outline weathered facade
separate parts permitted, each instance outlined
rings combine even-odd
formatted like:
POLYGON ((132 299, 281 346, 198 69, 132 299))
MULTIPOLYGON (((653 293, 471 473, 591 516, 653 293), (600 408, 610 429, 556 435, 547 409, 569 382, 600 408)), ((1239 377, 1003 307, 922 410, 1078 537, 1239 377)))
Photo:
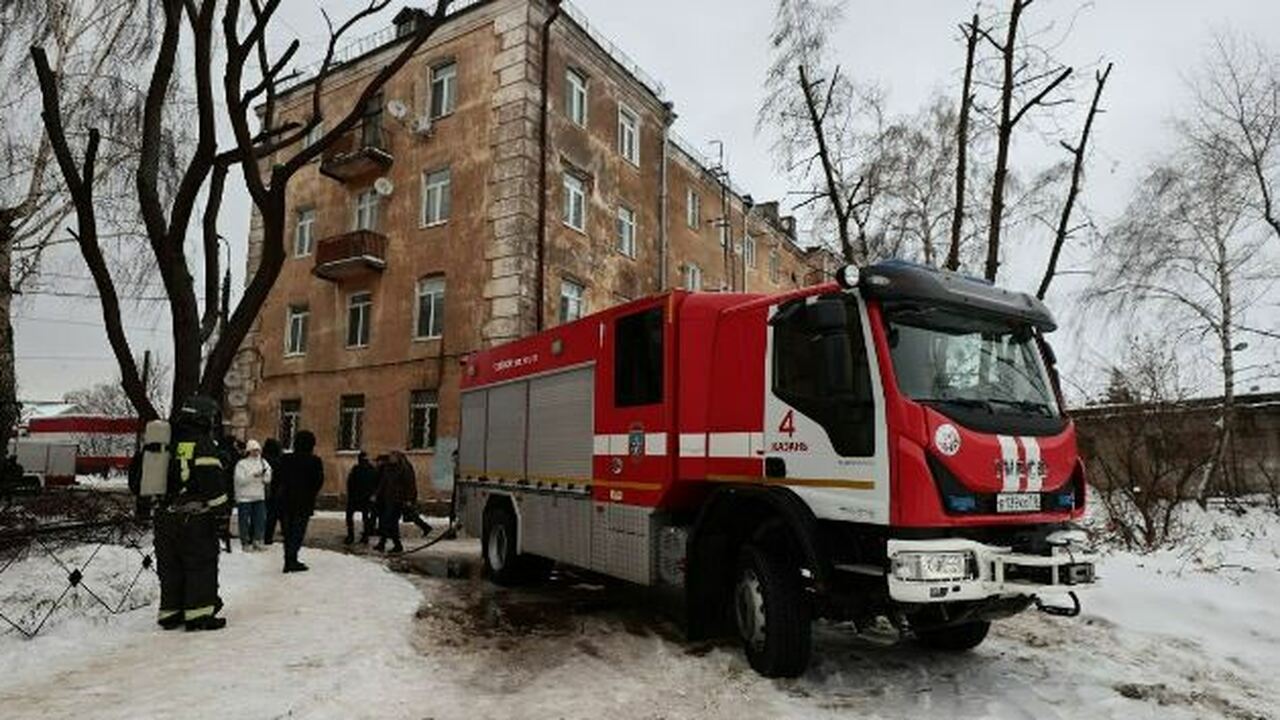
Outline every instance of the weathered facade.
MULTIPOLYGON (((487 0, 457 11, 366 109, 363 123, 290 186, 289 259, 238 359, 228 397, 230 423, 242 436, 287 438, 302 427, 316 433, 330 493, 339 493, 357 447, 374 454, 407 447, 423 490, 448 488, 457 433, 459 376, 469 353, 604 307, 672 287, 776 291, 815 282, 835 268, 828 252, 802 250, 795 244, 793 220, 779 216, 776 203, 751 207, 747 198, 722 186, 714 172, 669 135, 675 112, 654 82, 593 34, 567 3, 549 24, 553 8, 544 0, 487 0), (732 243, 719 240, 726 224, 732 243)), ((343 64, 324 78, 321 115, 341 117, 400 44, 390 35, 383 46, 343 64)), ((311 111, 311 83, 303 83, 277 101, 282 119, 307 120, 311 111)), ((251 220, 248 265, 252 272, 262 251, 259 218, 251 220)), ((403 11, 396 23, 416 22, 413 11, 403 11)))

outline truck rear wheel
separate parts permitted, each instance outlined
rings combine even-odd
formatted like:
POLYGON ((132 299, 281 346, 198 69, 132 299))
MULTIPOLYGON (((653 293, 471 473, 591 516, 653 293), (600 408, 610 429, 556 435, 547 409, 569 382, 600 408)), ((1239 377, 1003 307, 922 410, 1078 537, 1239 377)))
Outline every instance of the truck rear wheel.
POLYGON ((540 557, 517 554, 518 525, 513 511, 505 505, 493 505, 485 512, 482 533, 482 553, 486 572, 494 583, 504 586, 512 586, 539 581, 548 575, 553 565, 551 561, 540 557))
POLYGON ((932 649, 950 652, 963 652, 974 648, 981 644, 989 632, 990 626, 990 621, 975 621, 956 625, 928 630, 916 631, 916 635, 921 644, 932 649))
POLYGON ((807 669, 811 650, 811 628, 810 613, 801 585, 798 569, 784 559, 749 545, 741 551, 733 596, 734 617, 746 656, 752 668, 765 677, 796 677, 807 669))

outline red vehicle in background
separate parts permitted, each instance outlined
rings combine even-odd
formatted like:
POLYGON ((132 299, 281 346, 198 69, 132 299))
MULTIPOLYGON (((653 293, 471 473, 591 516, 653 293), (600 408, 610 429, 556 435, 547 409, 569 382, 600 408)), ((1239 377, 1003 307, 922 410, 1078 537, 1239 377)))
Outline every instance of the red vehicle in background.
POLYGON ((929 647, 962 651, 982 642, 991 622, 1035 606, 1063 614, 1079 613, 1079 605, 1045 605, 1040 598, 1094 583, 1093 560, 1083 549, 1084 535, 1071 524, 1084 512, 1085 480, 1072 422, 1063 414, 1052 352, 1044 338, 1056 324, 1039 300, 957 274, 897 261, 840 272, 840 281, 779 295, 671 293, 631 302, 473 356, 463 383, 457 503, 466 530, 481 538, 486 569, 502 585, 535 579, 558 561, 681 596, 687 630, 692 638, 738 633, 752 667, 766 676, 800 675, 810 661, 810 621, 823 617, 864 625, 884 616, 929 647))

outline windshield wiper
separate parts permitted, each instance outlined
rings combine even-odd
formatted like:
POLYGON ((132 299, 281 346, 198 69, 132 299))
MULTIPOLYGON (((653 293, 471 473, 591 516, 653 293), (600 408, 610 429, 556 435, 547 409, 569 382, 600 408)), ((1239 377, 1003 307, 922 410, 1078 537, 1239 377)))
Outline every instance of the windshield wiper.
POLYGON ((1052 408, 1048 405, 1042 402, 1023 400, 1010 400, 994 398, 989 400, 990 403, 998 404, 1016 408, 1025 412, 1039 414, 1049 417, 1053 416, 1052 408))
POLYGON ((927 403, 949 404, 964 407, 982 409, 990 413, 994 413, 994 409, 989 401, 984 399, 962 398, 917 398, 916 402, 927 403))

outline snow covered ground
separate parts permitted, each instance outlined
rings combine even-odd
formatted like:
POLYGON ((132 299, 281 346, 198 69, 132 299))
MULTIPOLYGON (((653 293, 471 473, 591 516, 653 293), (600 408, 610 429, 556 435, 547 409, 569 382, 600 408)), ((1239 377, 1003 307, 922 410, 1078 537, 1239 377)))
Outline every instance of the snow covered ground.
MULTIPOLYGON (((818 627, 813 668, 798 680, 772 681, 754 676, 734 646, 685 644, 670 624, 624 589, 590 584, 567 575, 539 588, 503 591, 473 577, 448 578, 478 552, 474 540, 443 543, 421 556, 392 561, 399 573, 358 549, 356 556, 315 549, 303 551, 312 572, 281 576, 279 552, 222 556, 228 629, 219 633, 166 633, 153 626, 153 608, 92 620, 68 613, 34 641, 0 634, 0 716, 9 717, 466 718, 720 718, 832 717, 1081 718, 1280 718, 1280 684, 1274 682, 1280 648, 1280 519, 1256 509, 1243 516, 1215 513, 1194 518, 1198 534, 1181 550, 1145 555, 1113 553, 1101 565, 1102 586, 1084 596, 1085 615, 1074 620, 1029 613, 997 625, 987 643, 965 656, 937 656, 891 636, 855 637, 839 625, 818 627)), ((327 517, 316 521, 315 541, 331 545, 340 525, 327 517)))

